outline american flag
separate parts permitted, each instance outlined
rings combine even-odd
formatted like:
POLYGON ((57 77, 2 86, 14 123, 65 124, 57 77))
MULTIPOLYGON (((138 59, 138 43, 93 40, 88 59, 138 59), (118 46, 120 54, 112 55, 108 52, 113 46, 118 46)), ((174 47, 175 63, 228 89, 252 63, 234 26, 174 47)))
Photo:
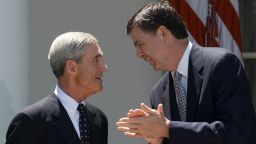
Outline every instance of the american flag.
POLYGON ((242 62, 241 55, 241 41, 240 28, 239 17, 238 0, 169 0, 171 4, 177 11, 181 15, 187 26, 190 35, 190 39, 194 41, 203 46, 213 47, 217 46, 227 48, 240 58, 242 62))

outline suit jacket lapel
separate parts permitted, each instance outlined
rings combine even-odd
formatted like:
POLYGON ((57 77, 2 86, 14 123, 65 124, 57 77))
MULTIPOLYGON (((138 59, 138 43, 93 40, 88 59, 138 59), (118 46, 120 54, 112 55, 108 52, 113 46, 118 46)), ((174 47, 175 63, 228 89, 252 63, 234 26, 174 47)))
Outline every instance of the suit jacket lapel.
POLYGON ((59 133, 65 142, 65 143, 70 144, 79 144, 81 143, 76 131, 71 120, 68 115, 65 109, 62 105, 60 101, 58 99, 56 95, 52 92, 50 95, 50 96, 52 100, 52 111, 54 116, 53 123, 59 133))
POLYGON ((177 104, 176 97, 173 84, 173 79, 170 72, 169 71, 168 78, 169 80, 167 81, 166 88, 163 94, 162 99, 163 104, 164 108, 165 115, 168 119, 173 120, 175 121, 180 120, 177 104))
POLYGON ((189 63, 188 76, 188 81, 187 100, 187 110, 186 108, 187 114, 187 120, 185 121, 194 121, 196 112, 198 107, 198 102, 201 91, 202 82, 203 64, 202 53, 202 49, 197 46, 194 43, 190 53, 189 63))
MULTIPOLYGON (((162 96, 162 100, 161 100, 163 104, 164 113, 165 117, 168 117, 166 118, 171 119, 170 103, 169 90, 169 83, 171 82, 167 81, 166 87, 165 91, 164 91, 162 96)), ((157 109, 157 106, 156 107, 157 109)))

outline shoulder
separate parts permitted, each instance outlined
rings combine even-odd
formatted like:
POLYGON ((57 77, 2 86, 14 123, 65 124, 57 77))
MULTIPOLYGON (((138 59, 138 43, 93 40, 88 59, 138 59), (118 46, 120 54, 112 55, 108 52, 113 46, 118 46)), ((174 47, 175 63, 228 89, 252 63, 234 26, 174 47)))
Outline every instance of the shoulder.
POLYGON ((35 117, 42 116, 42 114, 50 113, 51 112, 53 107, 54 107, 54 105, 58 104, 58 99, 53 97, 53 96, 49 95, 51 96, 48 96, 37 102, 25 108, 20 112, 23 113, 24 113, 32 117, 35 117))
POLYGON ((215 47, 217 48, 213 47, 215 48, 204 47, 206 48, 203 48, 204 55, 209 56, 211 58, 220 58, 226 55, 233 55, 235 56, 232 52, 225 48, 215 47))
POLYGON ((202 56, 203 60, 216 60, 221 59, 226 56, 228 55, 229 56, 235 56, 231 51, 226 48, 216 47, 203 47, 199 45, 195 44, 194 43, 191 51, 191 55, 202 56))
POLYGON ((15 143, 24 143, 24 138, 28 136, 28 135, 31 136, 31 139, 34 139, 36 134, 37 133, 32 133, 36 130, 34 129, 38 129, 37 126, 33 120, 30 116, 26 114, 21 112, 20 114, 19 112, 11 122, 7 130, 6 135, 6 144, 15 143))
POLYGON ((241 64, 239 58, 235 55, 229 50, 225 48, 217 47, 204 47, 194 44, 191 51, 190 55, 190 59, 194 67, 198 67, 198 65, 201 65, 208 69, 211 69, 219 65, 224 65, 232 63, 233 66, 234 63, 241 64))
POLYGON ((222 70, 225 69, 230 69, 238 67, 242 67, 242 65, 238 57, 234 54, 225 48, 204 48, 203 51, 203 58, 205 62, 205 64, 211 65, 213 69, 215 69, 216 71, 217 68, 222 70))
POLYGON ((47 103, 48 103, 49 100, 47 100, 48 98, 46 97, 38 102, 25 108, 18 113, 11 121, 6 134, 6 140, 9 142, 14 140, 15 141, 28 134, 32 136, 33 137, 32 139, 36 138, 34 136, 38 134, 35 133, 35 130, 39 130, 44 124, 43 123, 46 119, 46 117, 48 109, 45 109, 45 107, 49 107, 47 103))
POLYGON ((224 60, 235 59, 239 60, 239 58, 229 50, 225 48, 217 47, 205 47, 203 48, 202 49, 203 55, 202 55, 204 60, 207 61, 212 62, 210 61, 216 62, 220 62, 224 60))
POLYGON ((49 121, 53 120, 54 115, 58 115, 59 114, 61 109, 60 108, 60 103, 58 99, 55 95, 49 94, 51 95, 49 95, 41 100, 23 109, 16 115, 14 119, 15 119, 18 117, 19 119, 23 118, 32 120, 38 122, 49 121))

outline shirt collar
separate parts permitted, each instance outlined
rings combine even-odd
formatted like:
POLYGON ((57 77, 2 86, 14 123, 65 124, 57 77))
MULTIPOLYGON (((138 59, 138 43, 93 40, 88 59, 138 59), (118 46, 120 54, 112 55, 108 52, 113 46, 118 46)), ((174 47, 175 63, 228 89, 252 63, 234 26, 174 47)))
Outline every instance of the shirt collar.
POLYGON ((185 77, 187 78, 188 77, 188 73, 189 59, 190 52, 192 48, 192 43, 189 41, 184 53, 178 65, 177 71, 185 77))
MULTIPOLYGON (((57 96, 60 101, 67 111, 71 117, 74 117, 77 111, 77 108, 79 104, 77 101, 67 94, 57 85, 56 86, 56 87, 54 91, 54 92, 57 96)), ((80 102, 84 104, 85 104, 84 100, 83 102, 80 102)))

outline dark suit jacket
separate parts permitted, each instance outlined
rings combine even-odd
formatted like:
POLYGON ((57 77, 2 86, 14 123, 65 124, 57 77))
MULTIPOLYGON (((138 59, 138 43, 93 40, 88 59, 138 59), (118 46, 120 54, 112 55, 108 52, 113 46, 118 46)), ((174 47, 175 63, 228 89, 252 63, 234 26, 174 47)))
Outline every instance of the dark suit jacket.
POLYGON ((223 48, 203 48, 197 45, 193 44, 189 60, 187 99, 187 118, 186 122, 181 122, 179 116, 173 84, 173 80, 170 72, 166 72, 153 88, 151 92, 151 103, 153 108, 157 108, 158 103, 163 103, 165 116, 171 121, 169 128, 170 139, 164 141, 164 143, 183 144, 256 144, 256 119, 252 104, 250 87, 244 70, 238 58, 223 48))
MULTIPOLYGON (((51 94, 37 103, 30 106, 26 108, 15 117, 12 121, 7 131, 6 138, 6 144, 81 144, 80 140, 70 119, 65 109, 54 93, 52 92, 51 94)), ((108 136, 108 124, 107 119, 103 112, 94 106, 88 103, 86 103, 88 110, 89 120, 90 124, 91 138, 91 144, 107 144, 108 136)))

